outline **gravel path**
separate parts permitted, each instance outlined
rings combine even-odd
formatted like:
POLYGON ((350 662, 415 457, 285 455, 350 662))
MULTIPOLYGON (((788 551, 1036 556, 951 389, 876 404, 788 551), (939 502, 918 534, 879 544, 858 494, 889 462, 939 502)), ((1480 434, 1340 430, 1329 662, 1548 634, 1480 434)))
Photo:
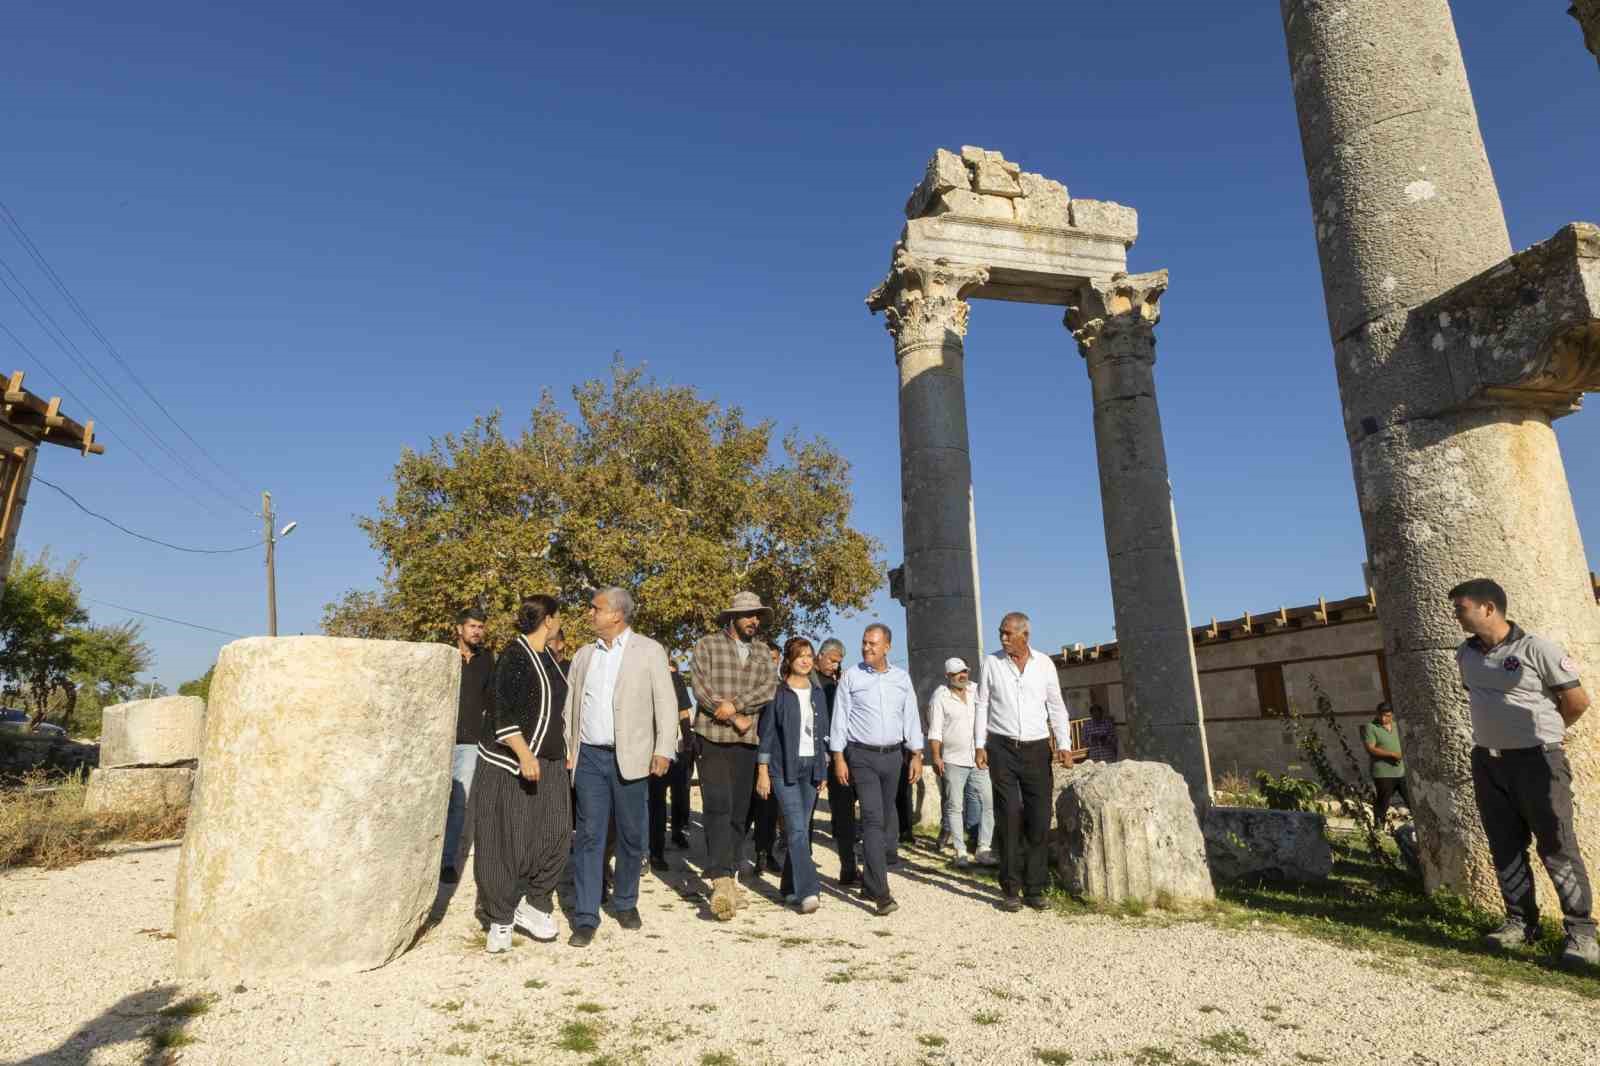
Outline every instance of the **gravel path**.
MULTIPOLYGON (((693 851, 670 853, 674 872, 645 878, 640 906, 644 930, 627 934, 608 920, 587 951, 551 944, 523 939, 505 956, 484 956, 467 880, 447 903, 442 920, 414 950, 378 972, 348 976, 250 981, 240 986, 179 981, 173 975, 172 900, 177 844, 145 845, 61 872, 26 870, 0 876, 0 972, 6 1003, 0 1022, 0 1060, 33 1064, 478 1062, 560 1064, 945 1064, 1064 1062, 1169 1063, 1595 1063, 1600 1057, 1591 1004, 1563 993, 1504 986, 1270 931, 1228 932, 1206 925, 997 911, 993 889, 919 850, 893 879, 900 911, 880 920, 827 884, 820 912, 804 917, 776 904, 774 878, 733 923, 716 923, 703 903, 698 834, 693 851), (152 1051, 149 1028, 175 1024, 157 1011, 192 996, 212 996, 210 1009, 181 1025, 193 1042, 169 1052, 152 1051), (595 1045, 581 1052, 558 1047, 585 1034, 595 1045)), ((818 855, 830 879, 838 864, 819 840, 818 855)))

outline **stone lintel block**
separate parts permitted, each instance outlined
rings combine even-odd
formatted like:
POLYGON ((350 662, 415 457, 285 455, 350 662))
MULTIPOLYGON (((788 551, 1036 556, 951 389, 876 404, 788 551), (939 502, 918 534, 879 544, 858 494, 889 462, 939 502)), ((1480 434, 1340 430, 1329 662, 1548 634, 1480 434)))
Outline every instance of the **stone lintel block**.
POLYGON ((971 191, 971 178, 967 168, 960 157, 940 147, 929 161, 924 177, 911 195, 906 206, 906 218, 915 218, 927 213, 940 195, 953 190, 971 191))
POLYGON ((171 696, 154 699, 133 701, 105 708, 103 715, 99 766, 106 768, 130 766, 154 766, 181 763, 198 758, 202 741, 206 706, 203 699, 190 696, 171 696))
POLYGON ((961 160, 970 167, 987 161, 989 155, 988 151, 980 147, 968 145, 962 145, 959 151, 961 160))
POLYGON ((91 813, 134 813, 158 811, 164 808, 188 807, 196 771, 191 767, 120 767, 116 768, 97 768, 91 772, 84 803, 85 811, 91 813))
POLYGON ((1064 306, 1073 303, 1080 288, 1090 279, 1108 278, 1127 269, 1127 243, 1119 238, 1066 229, 1048 229, 991 219, 976 219, 949 214, 908 221, 901 237, 907 253, 926 259, 947 259, 953 264, 985 267, 989 272, 988 282, 972 291, 975 297, 1064 306))
POLYGON ((1023 196, 1014 202, 1017 222, 1027 225, 1059 229, 1071 228, 1070 198, 1067 187, 1063 184, 1030 172, 1022 172, 1018 178, 1023 196))
POLYGON ((1579 222, 1565 227, 1548 240, 1535 244, 1416 308, 1410 316, 1414 342, 1448 360, 1446 379, 1453 383, 1456 402, 1524 405, 1542 408, 1555 417, 1578 409, 1585 391, 1600 391, 1600 226, 1579 222))
POLYGON ((1023 196, 1023 192, 1016 175, 1012 173, 1010 165, 989 158, 973 166, 973 189, 979 194, 1010 198, 1023 196))
POLYGON ((1136 209, 1111 201, 1075 199, 1070 203, 1072 223, 1075 228, 1102 236, 1122 240, 1127 247, 1133 244, 1138 234, 1138 218, 1136 209))
POLYGON ((1212 806, 1201 818, 1208 858, 1213 876, 1230 881, 1255 876, 1300 883, 1320 882, 1330 876, 1332 865, 1331 849, 1325 836, 1326 820, 1322 814, 1268 809, 1212 806))
POLYGON ((955 215, 966 218, 985 219, 1006 222, 1014 221, 1015 215, 1011 199, 1003 196, 990 195, 959 189, 953 189, 938 196, 927 213, 934 216, 955 215))

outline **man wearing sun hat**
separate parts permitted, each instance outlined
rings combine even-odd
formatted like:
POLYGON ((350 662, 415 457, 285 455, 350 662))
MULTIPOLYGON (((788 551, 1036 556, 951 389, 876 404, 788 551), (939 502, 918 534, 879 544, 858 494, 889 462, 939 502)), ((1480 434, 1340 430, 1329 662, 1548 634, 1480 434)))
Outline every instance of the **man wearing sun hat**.
POLYGON ((740 591, 718 616, 719 631, 700 638, 693 650, 691 681, 696 707, 694 730, 699 742, 699 774, 706 830, 708 858, 704 876, 713 883, 712 911, 719 920, 731 920, 741 902, 736 876, 754 784, 759 740, 756 726, 762 709, 773 699, 779 677, 765 645, 754 640, 761 627, 771 620, 772 612, 754 592, 740 591))
POLYGON ((944 782, 945 813, 955 848, 954 865, 965 868, 972 860, 968 855, 964 821, 965 798, 970 787, 977 795, 981 807, 976 858, 982 864, 993 864, 990 850, 994 829, 992 788, 988 770, 976 767, 975 718, 974 695, 968 663, 958 657, 950 657, 944 664, 946 683, 936 688, 929 701, 927 738, 930 745, 934 770, 944 782))

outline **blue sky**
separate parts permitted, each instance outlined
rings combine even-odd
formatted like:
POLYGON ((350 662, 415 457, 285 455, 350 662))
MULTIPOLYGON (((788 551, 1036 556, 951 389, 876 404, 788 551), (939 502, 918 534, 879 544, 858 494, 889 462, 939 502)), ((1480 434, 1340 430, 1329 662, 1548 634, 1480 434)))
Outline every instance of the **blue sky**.
MULTIPOLYGON (((300 528, 279 550, 280 630, 315 632, 323 602, 376 578, 379 564, 352 519, 373 509, 397 455, 498 406, 518 424, 546 386, 565 398, 573 383, 602 374, 617 349, 658 376, 830 440, 855 464, 856 522, 900 557, 895 377, 890 339, 861 302, 884 272, 906 194, 936 146, 986 145, 1088 197, 1131 203, 1142 216, 1131 269, 1170 268, 1157 374, 1195 620, 1359 593, 1363 548, 1344 442, 1277 5, 1144 4, 1137 12, 1063 3, 985 10, 956 4, 604 6, 279 3, 248 13, 213 4, 47 4, 13 3, 0 53, 7 150, 0 195, 143 381, 240 484, 214 470, 141 395, 3 233, 0 252, 155 431, 221 487, 230 504, 176 472, 185 493, 156 478, 128 452, 156 450, 4 293, 0 316, 37 358, 0 339, 0 363, 49 393, 54 372, 120 437, 101 458, 50 449, 39 472, 134 529, 187 545, 226 547, 255 540, 261 487, 300 528)), ((1055 308, 978 302, 968 338, 968 380, 985 617, 1027 609, 1040 647, 1111 638, 1111 614, 1085 372, 1055 308)), ((1469 73, 1515 245, 1543 240, 1570 219, 1598 217, 1600 78, 1560 0, 1534 5, 1456 4, 1469 73)), ((78 558, 84 595, 243 634, 263 631, 264 579, 258 555, 180 556, 84 518, 42 485, 34 489, 19 544, 78 558)), ((1591 410, 1558 423, 1590 562, 1600 556, 1600 416, 1591 410)), ((149 620, 160 680, 172 685, 203 672, 225 638, 149 620)), ((873 612, 895 625, 903 614, 881 593, 873 612)), ((128 615, 91 604, 98 623, 128 615)))

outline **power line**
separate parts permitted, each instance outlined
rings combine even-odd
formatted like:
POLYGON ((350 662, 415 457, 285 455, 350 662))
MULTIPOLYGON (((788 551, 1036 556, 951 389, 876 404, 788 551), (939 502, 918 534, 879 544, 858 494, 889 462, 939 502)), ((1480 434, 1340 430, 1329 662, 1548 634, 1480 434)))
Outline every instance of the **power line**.
POLYGON ((152 443, 199 483, 230 505, 248 514, 254 513, 219 488, 165 442, 161 440, 108 379, 98 371, 44 306, 35 296, 5 258, 0 255, 0 268, 11 280, 0 276, 0 283, 58 348, 67 355, 102 393, 107 396, 152 443))
POLYGON ((153 613, 139 610, 108 602, 85 597, 87 602, 112 608, 129 613, 199 630, 237 638, 244 638, 245 635, 184 621, 153 613))
POLYGON ((220 472, 243 490, 249 492, 249 487, 231 471, 222 465, 172 414, 147 386, 66 285, 6 204, 0 200, 0 211, 13 234, 88 329, 101 343, 145 395, 196 449, 203 456, 220 472))
MULTIPOLYGON (((178 483, 164 471, 155 465, 139 450, 135 448, 109 427, 97 426, 95 431, 117 441, 124 450, 150 471, 191 502, 216 517, 227 519, 228 517, 207 500, 198 497, 178 483)), ((55 382, 83 413, 84 418, 95 418, 90 406, 58 375, 51 372, 44 360, 25 343, 4 322, 0 322, 0 329, 39 369, 44 376, 55 382)))
POLYGON ((135 538, 182 552, 198 554, 228 554, 254 550, 266 542, 260 541, 241 547, 222 549, 205 549, 180 546, 139 533, 124 526, 112 519, 88 508, 66 490, 36 474, 32 480, 50 487, 65 497, 83 512, 102 521, 135 538))

